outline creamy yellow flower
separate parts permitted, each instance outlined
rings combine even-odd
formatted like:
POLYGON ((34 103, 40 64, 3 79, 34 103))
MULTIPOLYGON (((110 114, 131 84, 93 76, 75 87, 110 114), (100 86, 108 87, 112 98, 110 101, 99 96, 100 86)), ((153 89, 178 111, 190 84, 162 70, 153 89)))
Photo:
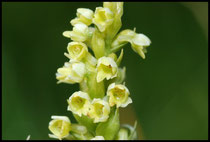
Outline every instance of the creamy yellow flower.
POLYGON ((77 15, 76 13, 77 17, 75 19, 71 20, 71 22, 70 23, 74 26, 79 23, 83 23, 87 25, 88 26, 92 23, 93 13, 93 11, 89 9, 85 8, 78 8, 77 11, 77 15))
POLYGON ((101 99, 97 98, 97 100, 95 97, 91 104, 90 108, 90 112, 89 110, 88 115, 89 117, 94 119, 94 123, 103 122, 104 122, 109 118, 110 108, 109 104, 105 101, 101 99))
POLYGON ((108 80, 113 78, 116 77, 118 72, 118 68, 116 62, 110 57, 102 57, 98 59, 97 68, 97 82, 100 82, 106 78, 108 80))
POLYGON ((79 41, 83 42, 87 40, 89 35, 89 31, 88 26, 82 23, 77 23, 79 24, 75 24, 74 28, 73 26, 73 31, 67 31, 63 32, 63 36, 70 38, 74 41, 79 41))
POLYGON ((117 105, 117 107, 125 107, 129 104, 133 102, 132 101, 130 97, 129 96, 130 94, 128 89, 124 85, 112 83, 113 84, 110 84, 107 90, 107 96, 109 96, 109 103, 111 107, 115 105, 117 105))
POLYGON ((64 55, 65 55, 70 59, 72 59, 80 61, 85 57, 86 57, 87 53, 88 53, 88 49, 86 45, 87 44, 85 44, 81 42, 70 42, 67 47, 68 53, 70 54, 64 53, 64 55))
POLYGON ((109 8, 97 7, 94 15, 93 22, 98 28, 100 32, 104 32, 108 26, 110 26, 113 22, 114 15, 113 14, 109 8))
POLYGON ((143 34, 136 34, 132 40, 132 49, 137 53, 144 59, 145 59, 145 54, 143 54, 147 52, 146 47, 148 47, 151 43, 150 39, 145 35, 143 34))
POLYGON ((58 68, 56 75, 56 79, 58 80, 58 83, 70 83, 68 84, 80 83, 83 79, 86 72, 85 68, 85 64, 84 63, 73 60, 69 61, 71 62, 66 62, 62 68, 58 68))
POLYGON ((95 137, 90 140, 105 140, 103 136, 95 136, 95 137))
POLYGON ((89 95, 87 93, 80 91, 76 91, 78 92, 73 93, 67 101, 68 102, 68 106, 67 110, 71 111, 75 114, 79 115, 81 118, 82 114, 84 115, 87 115, 87 113, 89 110, 90 104, 90 100, 91 102, 89 95))
POLYGON ((61 139, 66 137, 68 136, 71 129, 71 123, 68 117, 64 116, 53 116, 50 118, 54 119, 50 121, 49 125, 49 129, 53 134, 54 135, 50 134, 49 133, 49 137, 54 138, 60 139, 61 141, 61 139))
POLYGON ((129 29, 125 30, 124 30, 118 34, 116 38, 112 43, 112 51, 116 51, 122 47, 122 46, 128 42, 130 42, 132 49, 137 53, 144 59, 145 59, 145 54, 143 53, 146 53, 146 47, 148 47, 151 43, 150 39, 146 36, 143 34, 138 34, 131 30, 127 30, 129 29))

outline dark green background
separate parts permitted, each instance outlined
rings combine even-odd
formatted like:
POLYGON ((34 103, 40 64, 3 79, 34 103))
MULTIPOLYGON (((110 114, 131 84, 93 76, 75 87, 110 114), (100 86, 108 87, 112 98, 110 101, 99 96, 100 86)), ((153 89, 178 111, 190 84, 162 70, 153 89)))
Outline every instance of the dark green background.
MULTIPOLYGON (((148 50, 145 61, 140 57, 128 46, 125 46, 123 62, 127 69, 127 73, 126 84, 130 91, 135 111, 142 128, 145 139, 208 139, 208 76, 208 44, 204 31, 191 11, 180 3, 130 3, 126 2, 124 5, 124 14, 122 19, 123 25, 121 29, 132 29, 136 27, 138 33, 144 33, 153 41, 148 50)), ((2 99, 2 133, 3 139, 25 139, 30 134, 32 140, 37 139, 48 139, 48 125, 51 115, 68 115, 74 123, 74 120, 71 113, 67 111, 67 104, 66 100, 73 92, 78 90, 78 84, 73 85, 63 84, 56 85, 55 73, 58 67, 63 66, 64 62, 68 60, 63 54, 69 41, 70 40, 62 36, 63 31, 73 29, 69 21, 76 16, 76 9, 80 7, 89 8, 93 10, 97 7, 102 5, 102 3, 83 2, 79 3, 48 3, 4 2, 2 5, 2 27, 3 31, 2 36, 2 99)))

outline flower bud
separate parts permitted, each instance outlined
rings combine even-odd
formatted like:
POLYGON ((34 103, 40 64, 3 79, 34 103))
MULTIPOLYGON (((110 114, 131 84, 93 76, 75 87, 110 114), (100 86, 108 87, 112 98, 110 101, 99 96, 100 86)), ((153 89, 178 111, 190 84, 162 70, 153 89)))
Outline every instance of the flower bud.
POLYGON ((118 133, 117 136, 116 140, 128 140, 128 130, 124 128, 121 128, 118 133))
POLYGON ((89 9, 85 8, 78 8, 77 11, 77 17, 75 19, 71 20, 71 22, 70 23, 74 26, 79 23, 83 23, 87 25, 88 26, 92 23, 93 13, 93 11, 89 9))
POLYGON ((113 15, 114 16, 112 12, 111 12, 109 8, 97 7, 94 15, 93 22, 98 28, 100 32, 104 32, 108 26, 112 24, 113 22, 113 17, 114 19, 113 15))
POLYGON ((58 83, 70 83, 68 84, 80 83, 83 79, 86 72, 85 68, 85 64, 81 62, 71 60, 70 62, 66 62, 64 65, 64 67, 58 69, 56 75, 56 79, 59 80, 58 83))
POLYGON ((120 16, 121 17, 123 13, 123 2, 103 2, 103 7, 108 8, 112 11, 115 16, 120 16))
POLYGON ((88 26, 82 23, 77 23, 79 24, 75 24, 74 28, 73 26, 73 31, 67 31, 63 32, 63 36, 70 38, 74 41, 79 41, 83 42, 87 40, 89 35, 89 31, 88 26))
POLYGON ((71 123, 68 117, 64 116, 53 116, 50 118, 54 119, 50 121, 49 125, 49 129, 53 134, 54 135, 50 134, 49 133, 49 137, 61 139, 66 137, 68 136, 71 129, 71 123))
POLYGON ((90 110, 87 115, 91 118, 95 119, 94 120, 94 123, 103 122, 104 122, 109 118, 110 108, 109 104, 105 101, 100 99, 94 99, 91 104, 90 109, 90 110))
POLYGON ((115 105, 117 105, 117 109, 119 107, 125 107, 129 104, 133 102, 132 101, 130 97, 129 96, 130 94, 128 89, 124 85, 112 83, 113 84, 110 84, 107 90, 107 94, 109 97, 109 103, 111 107, 115 105))
POLYGON ((78 124, 72 124, 71 126, 72 130, 71 131, 78 134, 83 134, 87 133, 87 128, 85 126, 78 124))
MULTIPOLYGON (((88 52, 84 61, 84 62, 86 65, 87 66, 88 65, 94 67, 94 71, 97 63, 97 60, 92 54, 88 52)), ((88 68, 87 67, 87 69, 88 69, 88 68)))
POLYGON ((100 33, 98 29, 95 29, 92 36, 91 43, 91 48, 93 51, 96 58, 100 58, 100 57, 104 56, 105 52, 105 42, 103 34, 100 33))
POLYGON ((95 137, 90 140, 105 140, 103 136, 95 136, 95 137))
POLYGON ((104 57, 106 56, 102 57, 98 59, 97 68, 97 82, 100 82, 106 78, 108 80, 113 78, 117 76, 118 69, 117 65, 114 60, 110 57, 104 57))
POLYGON ((76 91, 78 92, 73 93, 67 101, 68 102, 68 106, 67 110, 71 111, 75 114, 79 115, 81 118, 82 114, 85 115, 87 115, 88 110, 89 112, 90 103, 90 99, 87 93, 80 91, 76 91))
POLYGON ((114 18, 112 25, 107 28, 106 33, 108 35, 107 39, 108 41, 112 41, 112 40, 118 32, 122 25, 121 18, 121 17, 123 13, 123 2, 104 2, 103 5, 104 8, 109 8, 112 12, 114 16, 112 17, 114 17, 113 20, 114 18))
POLYGON ((68 53, 70 54, 65 53, 66 56, 70 59, 72 59, 80 61, 85 57, 86 57, 88 50, 87 46, 85 46, 87 45, 81 42, 70 42, 67 47, 68 53))

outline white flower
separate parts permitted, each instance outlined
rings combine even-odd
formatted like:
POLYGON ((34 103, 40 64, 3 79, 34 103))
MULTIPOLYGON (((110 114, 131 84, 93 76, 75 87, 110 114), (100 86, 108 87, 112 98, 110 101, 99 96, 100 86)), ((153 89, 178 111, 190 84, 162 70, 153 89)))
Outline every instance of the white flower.
POLYGON ((65 53, 64 55, 65 55, 70 59, 72 59, 80 61, 85 57, 86 57, 87 53, 88 53, 88 49, 86 45, 87 44, 85 44, 81 42, 70 42, 67 47, 67 48, 69 54, 65 53))
POLYGON ((50 134, 49 133, 49 137, 54 138, 60 139, 61 140, 63 138, 67 137, 69 134, 70 129, 71 131, 71 123, 68 117, 64 116, 53 116, 50 118, 54 119, 50 121, 49 125, 49 129, 53 134, 54 135, 50 134))
POLYGON ((67 31, 63 32, 63 36, 70 38, 74 41, 79 41, 83 42, 87 40, 88 39, 89 31, 88 26, 82 23, 78 23, 73 27, 73 31, 67 31))
POLYGON ((109 102, 110 106, 118 105, 116 106, 118 107, 125 107, 129 104, 133 102, 132 101, 130 97, 129 96, 130 94, 128 89, 124 85, 112 83, 113 84, 110 84, 107 90, 107 96, 109 96, 109 102))
POLYGON ((96 99, 95 97, 91 104, 90 109, 90 110, 87 115, 89 116, 89 117, 94 119, 94 123, 103 122, 104 122, 109 118, 110 108, 109 104, 105 101, 98 98, 96 99))
POLYGON ((80 83, 83 79, 86 72, 85 68, 85 64, 84 63, 72 60, 70 62, 66 62, 64 65, 64 67, 58 69, 56 75, 56 79, 60 80, 57 82, 60 83, 62 83, 60 82, 72 84, 76 83, 80 83))
POLYGON ((108 80, 113 78, 117 76, 118 68, 116 62, 110 57, 102 57, 98 59, 97 68, 97 82, 100 82, 106 78, 108 80))
POLYGON ((100 32, 104 32, 108 26, 112 24, 113 22, 114 15, 113 14, 110 10, 109 8, 97 7, 94 15, 93 22, 98 28, 100 32))
POLYGON ((93 11, 89 9, 85 8, 78 8, 77 11, 77 15, 76 13, 77 16, 78 17, 72 20, 71 21, 70 23, 74 26, 79 23, 83 23, 87 25, 88 26, 92 23, 93 13, 93 11))
POLYGON ((88 115, 87 114, 89 110, 90 104, 90 100, 91 102, 89 95, 87 93, 80 91, 76 91, 78 92, 73 93, 67 101, 68 102, 68 106, 67 110, 71 111, 75 114, 79 115, 81 118, 82 114, 84 115, 88 115))

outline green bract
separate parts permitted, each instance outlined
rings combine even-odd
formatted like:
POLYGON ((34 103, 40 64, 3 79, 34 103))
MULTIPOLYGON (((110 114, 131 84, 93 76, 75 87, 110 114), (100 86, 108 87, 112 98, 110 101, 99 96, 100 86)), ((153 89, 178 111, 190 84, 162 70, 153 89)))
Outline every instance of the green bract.
POLYGON ((77 122, 72 125, 68 117, 62 116, 52 116, 52 120, 49 124, 49 130, 53 133, 49 135, 52 138, 72 140, 133 140, 137 139, 136 125, 133 127, 127 124, 121 125, 119 115, 119 109, 121 109, 132 103, 129 90, 125 85, 126 69, 125 67, 120 67, 124 55, 123 48, 127 43, 130 43, 132 49, 144 59, 147 48, 151 43, 150 39, 145 34, 137 33, 133 30, 127 29, 120 32, 119 31, 122 25, 121 18, 123 14, 123 2, 104 2, 102 7, 97 7, 94 12, 87 8, 78 8, 76 13, 77 17, 71 20, 70 22, 73 27, 71 31, 62 32, 64 36, 71 39, 72 41, 68 43, 67 50, 64 54, 70 61, 65 63, 63 67, 57 69, 56 78, 59 83, 66 83, 70 84, 79 83, 80 91, 77 91, 70 95, 67 101, 67 110, 71 111, 77 122), (119 56, 116 52, 120 51, 119 56))

